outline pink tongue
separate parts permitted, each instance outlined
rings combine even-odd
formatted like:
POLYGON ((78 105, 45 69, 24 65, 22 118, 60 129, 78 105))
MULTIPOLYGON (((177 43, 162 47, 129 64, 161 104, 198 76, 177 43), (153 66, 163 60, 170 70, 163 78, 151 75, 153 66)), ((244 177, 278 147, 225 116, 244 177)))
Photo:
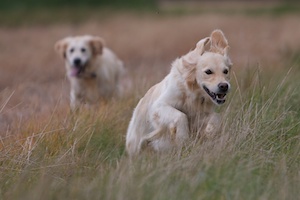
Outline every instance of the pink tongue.
POLYGON ((79 72, 79 69, 77 68, 72 68, 70 74, 72 76, 77 76, 79 72))

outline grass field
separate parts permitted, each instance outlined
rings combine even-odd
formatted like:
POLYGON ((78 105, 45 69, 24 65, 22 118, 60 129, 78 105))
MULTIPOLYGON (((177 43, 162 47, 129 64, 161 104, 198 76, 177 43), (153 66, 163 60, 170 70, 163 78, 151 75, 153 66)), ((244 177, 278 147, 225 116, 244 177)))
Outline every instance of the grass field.
POLYGON ((289 199, 300 199, 300 105, 300 37, 299 14, 295 13, 277 16, 269 15, 257 16, 240 14, 214 13, 167 15, 150 12, 146 14, 124 12, 99 15, 77 22, 65 20, 54 23, 34 23, 0 27, 0 58, 1 62, 0 91, 0 199, 147 199, 289 199), (233 86, 227 103, 217 110, 223 114, 223 129, 215 139, 198 142, 189 146, 181 152, 172 152, 162 155, 146 153, 134 160, 129 160, 124 150, 126 129, 134 107, 149 87, 163 78, 169 71, 171 61, 192 49, 198 40, 207 36, 215 28, 221 28, 227 37, 231 47, 230 55, 234 64, 231 82, 233 86), (132 91, 122 99, 102 104, 98 110, 83 110, 79 113, 73 114, 69 112, 68 98, 69 84, 65 77, 63 62, 53 50, 54 41, 66 36, 86 33, 102 36, 108 45, 123 59, 133 83, 132 91))

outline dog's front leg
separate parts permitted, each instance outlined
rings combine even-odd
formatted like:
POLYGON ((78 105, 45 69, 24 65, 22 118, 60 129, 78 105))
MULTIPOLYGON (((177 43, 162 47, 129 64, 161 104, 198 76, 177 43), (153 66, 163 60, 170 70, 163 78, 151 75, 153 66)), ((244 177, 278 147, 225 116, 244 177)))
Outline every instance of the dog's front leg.
POLYGON ((80 95, 76 94, 77 93, 73 90, 71 90, 70 95, 70 106, 72 111, 74 111, 78 109, 81 103, 80 95))
POLYGON ((215 137, 217 133, 220 130, 221 126, 221 116, 217 113, 213 113, 208 120, 207 125, 204 132, 204 136, 207 138, 211 138, 215 137))
MULTIPOLYGON (((151 118, 152 123, 156 130, 159 130, 168 129, 168 133, 171 134, 170 137, 175 139, 175 142, 178 147, 182 147, 182 146, 186 141, 189 137, 189 132, 188 119, 186 115, 180 111, 168 105, 158 105, 153 111, 151 115, 152 120, 151 118)), ((155 140, 158 136, 154 134, 153 136, 153 133, 161 134, 161 131, 153 131, 151 137, 146 138, 148 141, 155 140)))

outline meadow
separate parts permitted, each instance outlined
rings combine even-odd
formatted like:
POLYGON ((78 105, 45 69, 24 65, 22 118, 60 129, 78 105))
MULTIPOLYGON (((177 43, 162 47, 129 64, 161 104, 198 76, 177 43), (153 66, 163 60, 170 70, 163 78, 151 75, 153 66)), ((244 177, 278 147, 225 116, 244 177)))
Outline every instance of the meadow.
POLYGON ((50 20, 39 12, 35 17, 36 21, 21 20, 18 14, 13 14, 18 21, 3 23, 0 27, 0 58, 1 62, 0 85, 0 199, 110 199, 246 199, 300 199, 300 105, 300 37, 299 14, 294 12, 275 15, 269 13, 256 15, 237 12, 231 14, 227 12, 185 13, 156 11, 138 12, 119 11, 115 12, 93 10, 86 18, 68 11, 66 17, 60 12, 50 20), (145 153, 131 161, 125 153, 125 134, 132 112, 138 101, 152 85, 158 82, 169 72, 172 61, 192 49, 199 39, 208 36, 216 27, 223 30, 231 46, 230 55, 234 64, 231 79, 232 89, 225 104, 216 110, 223 115, 222 130, 215 138, 203 141, 196 141, 179 152, 175 151, 165 154, 145 153), (121 99, 103 103, 95 110, 83 110, 77 114, 69 111, 69 84, 65 76, 63 61, 54 51, 53 44, 64 36, 86 34, 98 35, 104 38, 108 47, 114 50, 125 63, 133 89, 121 99))

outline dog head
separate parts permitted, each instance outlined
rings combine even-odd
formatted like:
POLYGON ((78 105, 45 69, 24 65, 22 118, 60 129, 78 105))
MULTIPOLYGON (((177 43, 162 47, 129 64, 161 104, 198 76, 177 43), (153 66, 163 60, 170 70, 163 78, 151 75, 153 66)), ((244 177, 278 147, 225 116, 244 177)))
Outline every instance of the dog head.
POLYGON ((226 95, 230 89, 230 72, 232 64, 228 56, 228 52, 229 48, 227 40, 224 35, 222 31, 216 30, 212 32, 211 36, 203 39, 198 42, 196 48, 185 56, 183 58, 183 64, 187 70, 188 69, 189 73, 187 81, 189 87, 193 88, 197 87, 198 89, 202 90, 205 95, 211 99, 211 101, 218 105, 223 104, 226 99, 226 95), (210 49, 207 51, 205 51, 206 46, 210 41, 210 49))
POLYGON ((69 76, 78 78, 85 74, 86 72, 92 70, 88 67, 92 67, 90 63, 97 55, 101 55, 102 53, 104 43, 102 39, 98 37, 90 36, 78 36, 76 37, 68 37, 58 41, 55 45, 55 49, 62 57, 66 63, 67 72, 69 76))

